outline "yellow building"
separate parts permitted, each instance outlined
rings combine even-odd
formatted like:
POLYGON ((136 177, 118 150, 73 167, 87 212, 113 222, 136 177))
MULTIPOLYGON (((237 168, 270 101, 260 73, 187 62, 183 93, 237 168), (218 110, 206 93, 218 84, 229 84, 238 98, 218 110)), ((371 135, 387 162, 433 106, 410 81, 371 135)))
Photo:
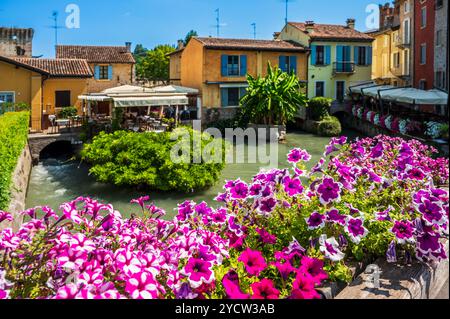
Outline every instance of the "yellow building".
POLYGON ((373 45, 373 54, 372 79, 379 84, 386 84, 396 86, 403 86, 411 84, 411 52, 410 48, 411 42, 411 19, 410 15, 412 9, 409 1, 396 1, 393 7, 388 3, 384 5, 380 5, 380 29, 368 33, 375 39, 373 45))
POLYGON ((300 22, 288 22, 280 33, 274 35, 279 39, 287 41, 294 41, 302 45, 311 49, 311 54, 306 65, 308 70, 308 97, 322 96, 330 98, 338 102, 342 102, 345 97, 345 93, 348 87, 354 85, 371 80, 372 48, 372 44, 373 38, 369 35, 355 30, 355 19, 348 19, 346 25, 317 24, 312 21, 300 22))
POLYGON ((202 119, 208 122, 215 119, 232 117, 239 106, 239 100, 243 95, 247 86, 246 75, 250 74, 254 76, 266 76, 268 61, 273 66, 279 66, 282 70, 295 73, 301 81, 306 81, 307 77, 306 65, 308 50, 296 43, 278 40, 258 40, 236 39, 208 38, 194 37, 189 42, 187 46, 170 54, 170 77, 173 84, 199 89, 202 119))
POLYGON ((31 128, 35 131, 40 131, 49 125, 48 119, 48 115, 57 113, 58 108, 69 106, 76 106, 81 115, 82 109, 81 103, 78 99, 78 96, 87 92, 88 85, 88 81, 93 75, 86 60, 72 59, 47 59, 7 57, 0 56, 0 96, 2 101, 16 103, 25 103, 31 106, 31 128))

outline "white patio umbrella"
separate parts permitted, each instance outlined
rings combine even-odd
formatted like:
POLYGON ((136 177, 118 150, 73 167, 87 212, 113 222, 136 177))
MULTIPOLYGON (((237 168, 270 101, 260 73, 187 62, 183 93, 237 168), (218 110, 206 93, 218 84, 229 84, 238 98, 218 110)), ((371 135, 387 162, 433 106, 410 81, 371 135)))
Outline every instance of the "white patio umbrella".
POLYGON ((421 105, 447 104, 448 95, 444 92, 436 90, 432 90, 428 91, 411 88, 403 88, 396 90, 392 90, 381 92, 382 99, 395 101, 401 103, 421 105))
POLYGON ((362 89, 375 86, 376 84, 373 82, 369 83, 365 83, 358 85, 352 86, 348 88, 349 93, 360 94, 361 94, 361 89, 362 89))
MULTIPOLYGON (((361 90, 363 95, 368 96, 374 97, 378 97, 379 90, 394 89, 395 89, 395 87, 390 85, 384 85, 382 86, 373 87, 363 88, 361 90)), ((384 91, 381 91, 382 95, 383 97, 384 95, 384 91)), ((390 91, 385 91, 388 92, 390 91)))

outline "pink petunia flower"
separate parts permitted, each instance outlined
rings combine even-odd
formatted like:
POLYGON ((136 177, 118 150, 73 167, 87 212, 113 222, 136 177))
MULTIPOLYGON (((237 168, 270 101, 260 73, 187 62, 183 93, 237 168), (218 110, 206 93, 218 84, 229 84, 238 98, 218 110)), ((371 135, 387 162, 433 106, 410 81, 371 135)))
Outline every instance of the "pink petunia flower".
POLYGON ((259 276, 260 273, 266 269, 267 265, 265 260, 261 252, 256 250, 252 250, 248 247, 246 250, 242 252, 238 259, 238 261, 242 262, 244 265, 248 274, 251 276, 259 276))
POLYGON ((136 299, 158 299, 158 293, 157 284, 151 273, 141 272, 141 273, 137 273, 127 279, 125 288, 125 292, 127 292, 131 298, 136 299))
POLYGON ((253 292, 251 299, 278 299, 280 294, 279 290, 276 289, 272 280, 265 278, 258 282, 251 284, 251 288, 253 292))

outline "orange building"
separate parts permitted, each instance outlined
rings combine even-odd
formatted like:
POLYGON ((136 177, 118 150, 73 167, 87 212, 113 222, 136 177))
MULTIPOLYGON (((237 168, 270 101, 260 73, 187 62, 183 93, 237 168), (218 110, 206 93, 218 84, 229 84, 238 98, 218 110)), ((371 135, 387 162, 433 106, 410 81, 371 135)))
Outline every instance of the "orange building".
POLYGON ((270 62, 272 66, 279 66, 283 71, 294 72, 302 82, 307 80, 307 56, 309 51, 302 46, 292 41, 272 40, 258 40, 211 38, 193 37, 186 46, 170 54, 170 77, 173 84, 199 89, 200 95, 199 109, 201 108, 201 117, 207 122, 222 118, 229 118, 233 116, 239 106, 239 100, 243 95, 247 86, 246 78, 247 74, 254 76, 265 76, 267 71, 267 63, 270 62))

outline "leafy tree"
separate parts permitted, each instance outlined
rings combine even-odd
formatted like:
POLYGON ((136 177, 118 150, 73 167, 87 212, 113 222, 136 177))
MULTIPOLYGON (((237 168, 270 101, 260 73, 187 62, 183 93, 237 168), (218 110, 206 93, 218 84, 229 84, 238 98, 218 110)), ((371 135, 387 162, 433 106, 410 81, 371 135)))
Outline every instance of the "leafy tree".
POLYGON ((307 107, 307 101, 306 95, 302 91, 303 86, 295 74, 289 74, 276 67, 272 68, 269 61, 267 69, 267 77, 258 76, 256 78, 250 75, 247 75, 248 86, 247 93, 240 101, 243 108, 243 115, 256 124, 284 125, 289 121, 293 120, 300 107, 307 107))
POLYGON ((159 45, 153 49, 148 51, 145 57, 137 63, 136 70, 138 77, 152 81, 169 81, 169 65, 170 59, 167 55, 175 50, 174 46, 168 45, 159 45))
POLYGON ((185 47, 193 36, 194 37, 198 36, 198 33, 194 30, 190 30, 185 37, 184 42, 185 47))
POLYGON ((137 44, 133 53, 134 57, 145 57, 148 51, 147 47, 146 49, 142 44, 137 44))

